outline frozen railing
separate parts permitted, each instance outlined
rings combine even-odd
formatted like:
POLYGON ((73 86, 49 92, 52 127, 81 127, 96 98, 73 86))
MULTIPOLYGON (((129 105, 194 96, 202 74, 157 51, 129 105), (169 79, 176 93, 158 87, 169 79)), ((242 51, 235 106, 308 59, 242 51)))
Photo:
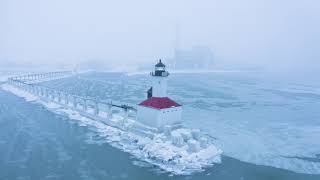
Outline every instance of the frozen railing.
POLYGON ((74 72, 72 71, 59 71, 55 72, 42 73, 34 74, 29 74, 17 76, 7 79, 10 80, 17 80, 25 82, 34 83, 38 82, 51 80, 68 77, 74 75, 74 72))
POLYGON ((79 96, 65 91, 59 90, 42 85, 33 83, 38 81, 41 79, 55 79, 59 77, 63 77, 68 76, 68 72, 61 73, 57 72, 52 73, 46 73, 43 75, 39 74, 33 75, 26 75, 17 77, 13 77, 8 79, 7 83, 32 94, 39 97, 42 100, 46 102, 53 102, 67 108, 74 110, 78 112, 82 115, 92 119, 100 121, 108 125, 122 129, 134 131, 138 133, 143 133, 143 135, 151 135, 158 130, 153 128, 147 127, 135 121, 136 113, 137 110, 136 105, 114 101, 106 101, 95 99, 95 98, 79 96), (121 115, 117 118, 113 118, 114 111, 116 111, 119 110, 121 115))
POLYGON ((17 80, 19 80, 25 82, 32 82, 34 83, 40 81, 46 81, 51 80, 68 77, 74 75, 74 72, 72 71, 59 71, 55 72, 42 73, 34 74, 29 74, 17 76, 8 79, 17 80))

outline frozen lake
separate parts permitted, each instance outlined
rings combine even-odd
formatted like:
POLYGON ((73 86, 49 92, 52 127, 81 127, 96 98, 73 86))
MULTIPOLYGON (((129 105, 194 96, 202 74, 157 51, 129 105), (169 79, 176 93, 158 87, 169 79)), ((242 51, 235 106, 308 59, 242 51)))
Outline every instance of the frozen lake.
MULTIPOLYGON (((218 139, 219 145, 225 153, 221 164, 209 168, 204 172, 194 174, 190 176, 172 176, 123 152, 111 146, 98 136, 98 132, 92 127, 84 126, 62 115, 54 114, 38 104, 28 102, 7 92, 0 90, 0 123, 1 127, 0 136, 0 179, 150 179, 275 179, 320 179, 320 167, 320 132, 320 88, 301 84, 267 80, 263 78, 244 73, 208 73, 204 74, 173 74, 169 81, 169 94, 176 100, 184 105, 183 119, 186 126, 201 129, 218 139)), ((48 86, 69 91, 71 93, 105 99, 119 100, 124 102, 137 103, 145 98, 145 92, 150 85, 147 75, 127 75, 119 73, 86 73, 77 78, 74 77, 43 83, 48 86)))

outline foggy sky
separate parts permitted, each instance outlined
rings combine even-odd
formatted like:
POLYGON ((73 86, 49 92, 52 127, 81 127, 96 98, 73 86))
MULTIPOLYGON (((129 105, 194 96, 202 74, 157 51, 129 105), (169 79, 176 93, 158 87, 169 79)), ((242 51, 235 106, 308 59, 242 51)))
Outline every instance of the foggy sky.
POLYGON ((177 26, 178 27, 180 48, 189 48, 193 46, 202 45, 208 46, 214 51, 217 64, 235 67, 260 67, 270 70, 305 71, 320 71, 320 0, 203 0, 192 1, 182 0, 163 0, 159 1, 145 0, 119 0, 115 1, 101 0, 0 0, 0 65, 14 63, 45 64, 67 64, 72 65, 86 61, 119 64, 154 61, 159 58, 172 58, 175 46, 177 26))

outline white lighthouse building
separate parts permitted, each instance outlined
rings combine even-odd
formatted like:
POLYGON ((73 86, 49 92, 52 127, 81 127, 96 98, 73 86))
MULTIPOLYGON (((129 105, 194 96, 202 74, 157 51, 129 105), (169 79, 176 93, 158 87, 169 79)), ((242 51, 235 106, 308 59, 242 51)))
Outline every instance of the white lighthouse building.
POLYGON ((155 66, 155 70, 150 73, 152 80, 152 87, 148 91, 148 98, 144 101, 138 104, 138 112, 137 117, 140 122, 149 126, 160 128, 166 125, 171 125, 176 124, 181 122, 182 105, 179 104, 167 97, 167 79, 169 75, 164 64, 160 60, 155 66))

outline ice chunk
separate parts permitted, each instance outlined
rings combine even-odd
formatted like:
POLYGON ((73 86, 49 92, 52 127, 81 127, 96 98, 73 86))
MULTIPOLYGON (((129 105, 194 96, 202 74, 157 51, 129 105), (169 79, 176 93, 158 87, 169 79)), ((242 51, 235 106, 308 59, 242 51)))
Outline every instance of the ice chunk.
POLYGON ((199 140, 200 136, 200 130, 198 129, 192 129, 191 134, 192 132, 192 136, 195 140, 199 140))
POLYGON ((208 139, 205 137, 201 137, 199 140, 201 148, 207 148, 208 144, 208 139))
POLYGON ((201 149, 200 148, 199 142, 196 141, 191 139, 192 140, 188 140, 187 144, 188 142, 188 148, 189 146, 188 150, 191 152, 197 152, 201 149))
POLYGON ((31 94, 27 92, 15 87, 11 85, 6 84, 2 84, 4 85, 1 85, 1 88, 6 91, 10 92, 16 95, 17 96, 22 97, 27 101, 34 101, 38 99, 38 97, 31 94))
POLYGON ((184 145, 184 140, 182 136, 178 133, 174 132, 171 133, 172 142, 174 145, 180 147, 184 145))

